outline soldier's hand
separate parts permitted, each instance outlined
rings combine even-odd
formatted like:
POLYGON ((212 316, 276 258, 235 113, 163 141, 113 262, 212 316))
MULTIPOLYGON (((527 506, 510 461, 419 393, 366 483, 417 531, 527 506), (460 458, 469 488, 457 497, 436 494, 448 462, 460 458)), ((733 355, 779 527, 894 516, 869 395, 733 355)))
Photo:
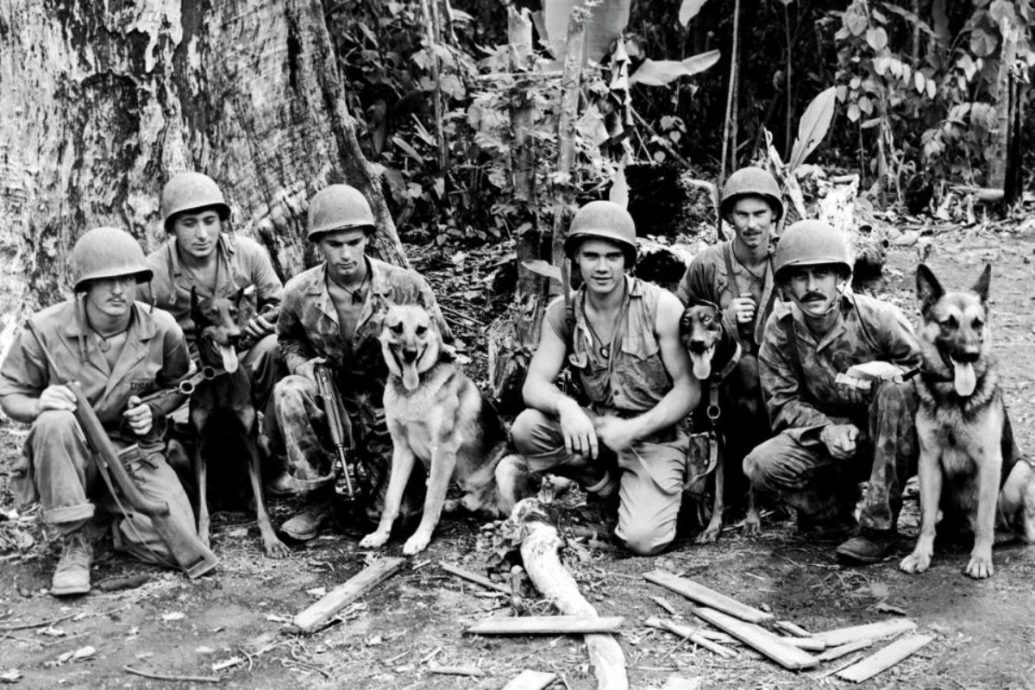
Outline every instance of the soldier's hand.
POLYGON ((275 324, 269 321, 261 315, 256 315, 248 321, 243 330, 245 335, 256 341, 273 332, 275 328, 275 324))
POLYGON ((596 432, 602 442, 613 451, 618 452, 627 449, 633 445, 637 439, 636 432, 636 422, 608 415, 598 418, 596 425, 596 432))
POLYGON ((302 376, 306 378, 315 384, 316 383, 315 372, 315 366, 319 364, 326 364, 326 358, 322 357, 315 357, 308 360, 296 368, 294 372, 295 375, 302 376))
POLYGON ((851 458, 855 453, 857 446, 857 441, 860 431, 854 424, 833 424, 824 427, 819 436, 820 440, 825 446, 832 457, 838 460, 845 460, 851 458))
POLYGON ((564 398, 557 406, 559 419, 566 450, 571 453, 578 453, 594 459, 598 456, 598 441, 593 422, 577 402, 569 398, 564 398))
POLYGON ((754 319, 757 306, 755 300, 752 298, 750 293, 742 293, 740 297, 734 298, 731 302, 731 307, 736 317, 737 323, 751 323, 754 319))
POLYGON ((141 403, 141 398, 135 395, 129 398, 127 405, 127 409, 123 412, 123 416, 133 433, 139 436, 143 436, 151 431, 153 424, 153 414, 150 406, 141 403))
POLYGON ((59 410, 74 411, 76 408, 76 396, 66 385, 51 385, 42 391, 37 403, 36 410, 36 415, 45 410, 59 410))
POLYGON ((883 381, 888 380, 901 382, 904 373, 902 368, 892 363, 877 360, 854 365, 847 370, 846 374, 853 377, 883 381))

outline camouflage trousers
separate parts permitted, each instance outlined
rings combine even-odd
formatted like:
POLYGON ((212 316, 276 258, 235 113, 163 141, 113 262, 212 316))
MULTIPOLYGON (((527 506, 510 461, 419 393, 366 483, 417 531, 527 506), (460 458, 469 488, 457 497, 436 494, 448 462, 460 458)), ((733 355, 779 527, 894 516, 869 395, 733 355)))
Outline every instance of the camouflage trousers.
POLYGON ((852 420, 860 429, 855 456, 845 460, 837 460, 830 456, 825 446, 816 438, 797 440, 789 434, 780 434, 754 448, 744 460, 744 471, 756 491, 776 493, 782 500, 806 516, 823 519, 852 510, 858 499, 858 484, 866 480, 859 519, 860 526, 881 530, 893 529, 902 503, 902 491, 906 480, 917 471, 918 445, 915 429, 917 401, 913 383, 887 383, 881 385, 870 404, 866 420, 852 420))
MULTIPOLYGON (((331 495, 338 477, 327 417, 318 399, 315 383, 303 376, 291 375, 280 380, 274 388, 265 425, 273 454, 284 458, 295 490, 316 497, 331 495)), ((356 481, 357 496, 368 519, 377 521, 383 509, 390 471, 393 445, 382 407, 373 403, 372 396, 364 394, 348 396, 346 387, 341 387, 343 404, 351 424, 354 443, 348 454, 356 481)), ((421 463, 416 463, 405 493, 400 516, 403 520, 422 511, 424 476, 421 463)))

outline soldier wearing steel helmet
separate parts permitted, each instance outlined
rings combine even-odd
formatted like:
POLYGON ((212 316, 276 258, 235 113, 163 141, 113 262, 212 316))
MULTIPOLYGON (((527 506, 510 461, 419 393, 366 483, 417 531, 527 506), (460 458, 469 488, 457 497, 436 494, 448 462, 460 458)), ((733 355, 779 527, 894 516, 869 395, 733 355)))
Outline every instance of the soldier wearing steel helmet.
POLYGON ((244 336, 238 346, 242 363, 252 374, 253 391, 258 409, 264 409, 275 382, 283 374, 274 333, 284 288, 274 269, 267 251, 257 241, 230 233, 230 208, 216 182, 207 175, 197 172, 181 172, 172 176, 162 190, 160 205, 163 227, 169 239, 146 258, 153 275, 150 287, 143 290, 140 298, 172 313, 183 330, 193 351, 195 331, 190 315, 192 289, 200 299, 213 297, 234 298, 242 289, 248 297, 247 309, 252 315, 242 327, 244 336))
MULTIPOLYGON (((70 253, 75 296, 29 317, 55 360, 56 373, 48 368, 33 335, 23 331, 0 368, 0 406, 11 419, 31 425, 21 460, 14 468, 12 487, 21 503, 40 502, 43 520, 62 537, 63 547, 50 592, 58 597, 89 592, 92 543, 103 527, 102 514, 114 508, 96 480, 88 446, 74 415, 76 396, 53 376, 77 381, 117 448, 138 447, 122 456, 145 496, 168 503, 172 516, 193 531, 195 519, 189 502, 174 472, 165 462, 160 430, 165 413, 181 401, 171 395, 163 402, 141 403, 142 396, 175 383, 189 372, 191 365, 183 332, 171 316, 135 300, 138 285, 152 276, 137 240, 123 230, 103 226, 83 234, 70 253)), ((116 546, 145 562, 164 563, 172 558, 147 517, 134 514, 116 517, 113 533, 116 546)))
POLYGON ((916 470, 917 446, 913 424, 916 405, 912 385, 901 378, 920 364, 919 346, 909 322, 896 306, 850 290, 852 263, 845 235, 823 221, 804 220, 785 229, 774 257, 775 278, 787 301, 778 303, 767 322, 758 358, 764 396, 776 436, 755 448, 744 460, 744 470, 756 490, 773 492, 798 511, 799 527, 806 531, 843 531, 853 527, 859 482, 867 480, 856 535, 837 548, 838 557, 849 563, 871 563, 880 560, 892 546, 904 481, 916 470))
POLYGON ((615 534, 634 554, 646 555, 659 552, 673 541, 682 494, 688 438, 679 425, 699 399, 698 382, 690 375, 687 355, 677 338, 682 306, 670 292, 626 275, 637 256, 635 226, 627 210, 609 201, 597 201, 584 205, 574 216, 564 248, 584 282, 575 295, 570 314, 561 298, 547 307, 539 344, 530 364, 522 393, 528 408, 517 417, 511 433, 520 456, 508 456, 497 471, 502 489, 516 499, 528 476, 548 471, 577 480, 593 496, 618 500, 615 534), (554 381, 569 363, 589 403, 584 405, 561 390, 554 381))
MULTIPOLYGON (((379 341, 383 320, 390 304, 419 304, 431 313, 444 337, 451 341, 450 330, 441 317, 429 285, 419 273, 368 257, 366 251, 377 225, 368 201, 359 190, 344 184, 333 184, 319 191, 310 201, 308 212, 308 237, 324 261, 291 279, 286 286, 283 306, 277 326, 278 342, 289 374, 276 385, 273 395, 273 409, 276 425, 270 431, 275 451, 285 454, 294 487, 308 496, 308 506, 283 524, 280 530, 296 540, 311 540, 331 515, 335 479, 329 433, 318 410, 313 366, 321 362, 330 367, 351 421, 367 518, 375 521, 381 514, 391 460, 392 443, 385 421, 382 398, 388 374, 379 341)), ((407 490, 403 508, 404 516, 420 510, 422 480, 416 472, 407 490)))

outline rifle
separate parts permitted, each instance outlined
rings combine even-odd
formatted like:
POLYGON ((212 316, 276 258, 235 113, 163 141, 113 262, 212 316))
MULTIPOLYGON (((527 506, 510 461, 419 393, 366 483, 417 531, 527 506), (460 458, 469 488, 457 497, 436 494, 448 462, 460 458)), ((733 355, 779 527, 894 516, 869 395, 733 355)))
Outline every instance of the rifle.
MULTIPOLYGON (((76 407, 74 414, 92 451, 92 456, 101 477, 118 504, 119 492, 133 510, 149 517, 158 535, 169 549, 179 567, 192 579, 207 573, 217 565, 218 559, 210 549, 206 547, 192 530, 186 529, 171 516, 168 503, 147 498, 141 492, 120 459, 120 453, 113 444, 79 384, 71 380, 63 380, 52 356, 46 347, 38 331, 30 320, 26 324, 26 328, 36 341, 50 370, 69 388, 76 398, 76 407)), ((135 444, 126 448, 123 452, 137 448, 135 444)))
POLYGON ((348 467, 348 453, 354 446, 351 423, 343 407, 339 393, 332 379, 329 367, 324 364, 316 364, 313 368, 314 375, 321 404, 327 417, 332 442, 335 448, 336 460, 340 470, 344 477, 349 500, 354 500, 354 489, 348 467))

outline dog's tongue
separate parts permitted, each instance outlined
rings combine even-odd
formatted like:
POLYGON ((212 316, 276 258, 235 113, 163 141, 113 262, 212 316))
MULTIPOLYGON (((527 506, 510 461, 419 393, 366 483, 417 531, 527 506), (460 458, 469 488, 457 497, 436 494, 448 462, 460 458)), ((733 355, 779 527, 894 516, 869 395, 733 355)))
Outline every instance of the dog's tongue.
POLYGON ((419 384, 419 376, 417 371, 416 360, 410 363, 405 362, 401 362, 402 379, 404 387, 409 391, 413 391, 416 390, 419 384))
POLYGON ((223 368, 229 373, 234 373, 238 368, 239 362, 236 350, 231 346, 217 345, 217 347, 221 356, 223 368))
POLYGON ((696 378, 701 381, 707 380, 710 376, 711 372, 711 359, 714 349, 710 348, 701 354, 689 352, 692 363, 693 372, 696 378))
POLYGON ((973 364, 968 362, 960 362, 953 360, 954 374, 954 386, 957 393, 960 397, 968 397, 973 393, 976 387, 976 377, 973 364))

